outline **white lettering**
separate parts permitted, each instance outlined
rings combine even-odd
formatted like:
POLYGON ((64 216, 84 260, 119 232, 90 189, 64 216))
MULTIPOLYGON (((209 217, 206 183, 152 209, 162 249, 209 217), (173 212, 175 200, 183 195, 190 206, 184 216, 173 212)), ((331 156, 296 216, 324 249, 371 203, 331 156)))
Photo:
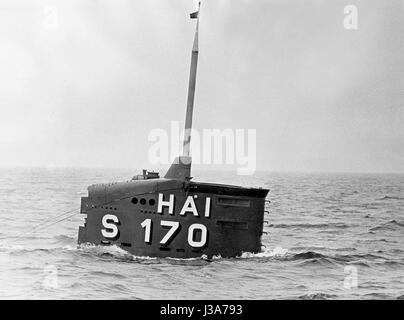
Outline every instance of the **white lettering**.
POLYGON ((189 227, 188 232, 188 242, 190 246, 197 248, 203 247, 206 243, 207 237, 207 227, 201 224, 193 224, 189 227), (201 232, 201 237, 200 241, 194 241, 195 230, 200 230, 201 232))
POLYGON ((193 215, 198 217, 199 216, 194 200, 192 196, 188 196, 184 204, 182 209, 181 210, 180 215, 185 215, 185 213, 189 212, 193 213, 193 215))
POLYGON ((170 229, 164 237, 160 242, 160 244, 164 244, 168 243, 171 238, 179 227, 180 226, 179 222, 171 221, 166 221, 162 220, 161 222, 161 226, 167 226, 171 227, 170 229))
POLYGON ((119 231, 117 225, 115 224, 119 224, 119 220, 117 216, 110 214, 106 214, 102 219, 102 224, 105 229, 101 230, 102 235, 106 238, 114 238, 118 235, 119 231), (109 221, 113 221, 113 223, 111 222, 107 222, 109 221))
POLYGON ((205 217, 209 218, 210 216, 210 210, 211 198, 209 197, 206 198, 205 207, 205 217))
POLYGON ((150 243, 151 241, 151 231, 152 223, 151 219, 145 219, 141 224, 142 227, 145 228, 145 236, 144 240, 146 243, 150 243))
POLYGON ((164 201, 164 195, 161 193, 159 193, 158 200, 158 207, 157 212, 159 213, 163 213, 163 207, 165 207, 165 206, 169 208, 168 213, 172 215, 173 215, 174 205, 174 195, 172 194, 169 195, 169 201, 164 201))

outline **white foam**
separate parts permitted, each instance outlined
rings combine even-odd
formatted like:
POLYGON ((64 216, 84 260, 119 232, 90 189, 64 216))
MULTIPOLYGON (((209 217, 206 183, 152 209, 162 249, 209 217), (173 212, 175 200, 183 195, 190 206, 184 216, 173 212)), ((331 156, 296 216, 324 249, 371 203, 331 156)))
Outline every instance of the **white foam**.
POLYGON ((20 245, 9 245, 5 244, 7 245, 0 245, 0 248, 3 249, 10 251, 22 251, 27 249, 24 246, 20 245))
MULTIPOLYGON (((115 257, 120 258, 126 258, 130 257, 134 259, 147 260, 153 260, 160 259, 156 257, 144 256, 137 256, 132 254, 116 245, 104 246, 100 246, 92 244, 79 244, 79 250, 85 251, 92 252, 99 255, 105 254, 109 254, 115 257)), ((286 255, 288 251, 288 249, 278 246, 272 249, 266 249, 262 252, 256 253, 244 252, 236 258, 246 259, 253 258, 257 258, 280 257, 286 255)), ((179 258, 167 257, 167 259, 174 260, 192 261, 193 260, 207 260, 208 258, 205 254, 200 257, 192 258, 179 258)), ((223 259, 221 255, 214 255, 211 260, 219 260, 223 259)), ((77 249, 71 246, 66 246, 62 249, 71 250, 75 250, 77 249)))
POLYGON ((256 253, 247 252, 243 252, 242 255, 238 258, 244 258, 242 259, 251 258, 259 258, 276 257, 285 256, 288 251, 289 250, 281 247, 282 246, 278 246, 273 249, 266 249, 262 252, 256 253))
POLYGON ((144 256, 136 256, 123 249, 116 245, 101 246, 92 244, 80 244, 78 248, 84 251, 91 252, 92 252, 99 255, 105 254, 109 254, 115 257, 120 258, 127 258, 129 257, 133 259, 149 260, 156 259, 158 259, 154 257, 144 256))

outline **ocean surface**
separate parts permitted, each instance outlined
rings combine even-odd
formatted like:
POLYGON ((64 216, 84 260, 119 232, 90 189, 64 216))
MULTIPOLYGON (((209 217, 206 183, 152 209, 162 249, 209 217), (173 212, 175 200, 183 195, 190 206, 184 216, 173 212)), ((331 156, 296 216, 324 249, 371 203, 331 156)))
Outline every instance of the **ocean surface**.
POLYGON ((224 258, 183 260, 136 257, 116 247, 76 246, 78 226, 83 223, 83 215, 79 215, 80 197, 87 195, 87 186, 94 183, 129 180, 138 170, 11 168, 0 168, 0 298, 5 299, 404 299, 404 175, 384 174, 269 173, 261 172, 249 177, 238 176, 230 172, 194 172, 195 180, 270 188, 268 203, 262 253, 257 254, 245 253, 240 257, 229 259, 224 258))

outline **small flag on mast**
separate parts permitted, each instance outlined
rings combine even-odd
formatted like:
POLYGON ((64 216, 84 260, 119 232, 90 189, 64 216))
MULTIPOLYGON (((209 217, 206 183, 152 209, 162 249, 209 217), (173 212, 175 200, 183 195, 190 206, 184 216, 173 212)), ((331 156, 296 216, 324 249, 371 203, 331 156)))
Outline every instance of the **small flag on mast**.
POLYGON ((200 1, 198 5, 199 5, 198 11, 191 13, 190 16, 191 19, 197 19, 199 15, 199 12, 201 3, 200 1))

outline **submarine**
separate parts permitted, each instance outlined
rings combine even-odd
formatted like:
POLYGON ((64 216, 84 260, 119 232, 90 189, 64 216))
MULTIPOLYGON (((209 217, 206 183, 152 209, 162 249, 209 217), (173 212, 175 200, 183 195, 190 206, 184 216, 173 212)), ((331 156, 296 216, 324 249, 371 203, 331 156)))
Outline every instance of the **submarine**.
POLYGON ((191 172, 192 159, 190 151, 191 133, 199 49, 198 44, 199 21, 201 4, 199 3, 198 11, 190 14, 190 19, 197 19, 192 50, 182 155, 177 156, 164 176, 160 177, 159 173, 145 170, 127 181, 92 185, 88 187, 88 195, 81 198, 80 214, 85 215, 84 224, 78 227, 78 245, 86 244, 106 246, 115 245, 136 256, 143 256, 163 258, 167 257, 184 259, 204 257, 211 258, 216 256, 225 257, 238 257, 244 252, 257 253, 261 251, 266 199, 269 190, 262 188, 248 188, 240 186, 194 181, 191 172))

